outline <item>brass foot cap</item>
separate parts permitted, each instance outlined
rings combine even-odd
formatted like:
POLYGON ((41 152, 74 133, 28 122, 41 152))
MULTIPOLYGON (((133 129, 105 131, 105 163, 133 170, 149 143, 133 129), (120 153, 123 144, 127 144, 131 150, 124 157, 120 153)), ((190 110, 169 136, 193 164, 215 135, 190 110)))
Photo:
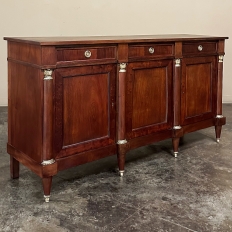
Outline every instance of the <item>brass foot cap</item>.
POLYGON ((124 170, 120 170, 119 173, 120 177, 123 177, 124 175, 124 170))
POLYGON ((50 195, 46 195, 48 196, 44 195, 45 202, 48 203, 49 203, 50 195))

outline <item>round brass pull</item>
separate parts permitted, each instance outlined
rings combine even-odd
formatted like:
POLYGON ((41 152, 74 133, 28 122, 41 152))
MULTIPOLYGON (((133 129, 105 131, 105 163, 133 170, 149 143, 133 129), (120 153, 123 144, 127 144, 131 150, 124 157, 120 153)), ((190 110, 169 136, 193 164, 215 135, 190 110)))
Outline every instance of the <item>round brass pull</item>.
POLYGON ((199 51, 202 51, 203 50, 203 46, 201 45, 199 45, 198 48, 199 51))
POLYGON ((152 47, 149 48, 149 53, 153 54, 154 52, 154 48, 152 47))
POLYGON ((84 54, 86 58, 90 58, 91 56, 91 51, 87 50, 86 50, 84 54))

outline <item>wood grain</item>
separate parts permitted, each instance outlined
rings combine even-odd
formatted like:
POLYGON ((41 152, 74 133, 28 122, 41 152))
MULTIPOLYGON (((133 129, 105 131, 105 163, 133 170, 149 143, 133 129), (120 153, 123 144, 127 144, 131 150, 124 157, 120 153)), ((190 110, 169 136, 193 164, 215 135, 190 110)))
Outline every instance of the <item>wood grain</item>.
POLYGON ((189 43, 187 42, 182 44, 183 48, 183 55, 193 54, 202 55, 200 54, 205 54, 209 53, 212 54, 216 53, 217 49, 217 43, 215 42, 205 42, 199 41, 201 42, 189 43), (199 51, 198 46, 202 46, 202 50, 200 50, 199 51))
POLYGON ((56 110, 55 123, 55 136, 56 140, 55 142, 56 152, 58 152, 60 157, 66 156, 72 153, 82 152, 89 149, 94 149, 100 146, 106 146, 115 143, 115 120, 116 116, 115 111, 116 66, 114 65, 105 65, 103 66, 79 67, 72 69, 61 69, 56 74, 56 84, 57 88, 55 98, 55 106, 56 110), (77 109, 74 112, 73 109, 77 109))
POLYGON ((9 80, 11 88, 9 99, 9 105, 10 125, 9 140, 11 145, 15 147, 19 150, 26 154, 34 160, 38 162, 42 162, 42 139, 43 97, 43 80, 41 77, 42 72, 38 69, 28 66, 17 64, 19 63, 9 62, 9 67, 11 71, 9 73, 9 80))
POLYGON ((165 60, 163 61, 155 62, 155 61, 135 63, 130 63, 128 66, 128 74, 126 94, 126 129, 127 137, 131 138, 145 135, 169 128, 171 128, 172 124, 172 80, 172 60, 165 60))
POLYGON ((213 117, 215 110, 215 103, 216 97, 214 92, 216 80, 216 58, 211 56, 208 57, 190 58, 183 59, 182 76, 182 89, 181 100, 182 106, 181 113, 182 123, 183 125, 207 119, 213 117))
POLYGON ((203 41, 207 40, 209 41, 222 39, 220 40, 228 39, 228 37, 198 35, 184 34, 166 34, 164 35, 141 35, 119 36, 95 36, 63 37, 8 37, 4 37, 4 39, 10 41, 14 41, 22 43, 27 43, 39 45, 45 45, 43 46, 52 45, 54 46, 59 45, 72 45, 83 44, 87 45, 92 44, 110 44, 114 43, 118 44, 123 43, 139 43, 160 42, 164 42, 187 41, 203 41))

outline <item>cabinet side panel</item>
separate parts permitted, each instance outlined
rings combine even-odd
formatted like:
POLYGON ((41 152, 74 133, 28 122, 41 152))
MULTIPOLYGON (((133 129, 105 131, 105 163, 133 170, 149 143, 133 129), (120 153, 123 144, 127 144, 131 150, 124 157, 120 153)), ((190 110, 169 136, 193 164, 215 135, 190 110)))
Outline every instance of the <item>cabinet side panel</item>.
POLYGON ((64 145, 69 145, 78 143, 98 138, 105 137, 109 136, 108 126, 109 120, 108 118, 109 112, 108 106, 109 104, 108 88, 109 84, 109 76, 106 72, 105 74, 99 74, 80 76, 64 78, 64 83, 63 81, 64 89, 63 99, 64 115, 64 145))
POLYGON ((8 72, 10 86, 9 87, 9 125, 10 123, 9 132, 9 136, 8 141, 13 147, 27 155, 34 160, 41 163, 42 134, 42 99, 43 82, 40 76, 42 72, 38 69, 34 68, 30 66, 23 65, 9 61, 8 66, 10 71, 8 72))
POLYGON ((11 59, 25 62, 38 65, 41 65, 41 47, 37 45, 22 43, 12 42, 8 42, 8 58, 11 59))

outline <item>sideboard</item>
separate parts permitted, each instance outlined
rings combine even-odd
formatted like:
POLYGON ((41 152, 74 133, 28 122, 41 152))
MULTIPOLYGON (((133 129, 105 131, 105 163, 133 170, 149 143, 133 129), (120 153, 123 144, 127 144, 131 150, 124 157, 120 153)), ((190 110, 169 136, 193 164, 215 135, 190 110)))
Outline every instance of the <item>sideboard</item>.
POLYGON ((224 44, 226 37, 217 37, 193 35, 139 35, 141 36, 87 37, 72 37, 4 38, 8 43, 8 139, 7 150, 10 155, 10 162, 11 178, 19 178, 19 163, 23 164, 42 178, 45 202, 49 202, 52 181, 52 177, 62 170, 99 159, 111 155, 117 154, 120 177, 124 175, 125 154, 132 149, 166 139, 172 138, 173 154, 177 158, 180 137, 187 133, 214 126, 216 134, 216 139, 219 143, 222 127, 227 119, 222 114, 222 95, 224 44))

